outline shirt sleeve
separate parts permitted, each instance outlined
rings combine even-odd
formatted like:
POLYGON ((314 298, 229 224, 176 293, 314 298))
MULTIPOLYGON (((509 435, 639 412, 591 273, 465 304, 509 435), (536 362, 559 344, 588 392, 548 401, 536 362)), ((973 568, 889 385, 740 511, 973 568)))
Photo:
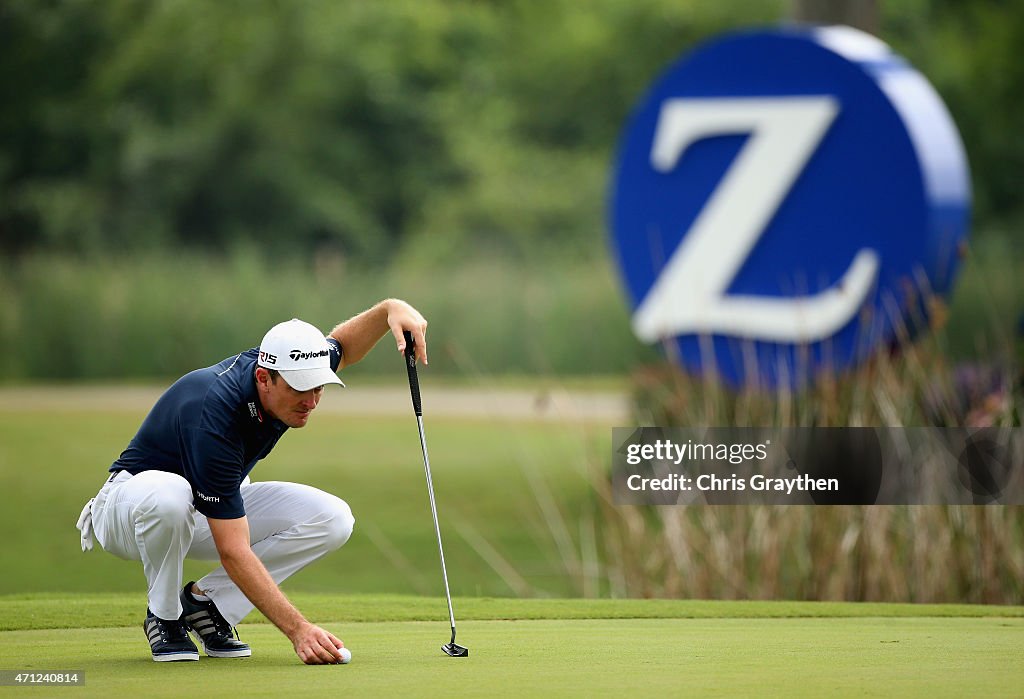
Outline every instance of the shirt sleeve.
POLYGON ((184 430, 183 439, 185 443, 182 450, 186 478, 192 484, 194 504, 198 511, 208 517, 218 519, 237 519, 246 515, 239 487, 243 478, 243 456, 241 446, 221 434, 199 427, 184 430))
POLYGON ((332 371, 337 372, 343 355, 343 350, 340 343, 334 337, 328 337, 327 341, 329 345, 330 353, 330 363, 332 371))

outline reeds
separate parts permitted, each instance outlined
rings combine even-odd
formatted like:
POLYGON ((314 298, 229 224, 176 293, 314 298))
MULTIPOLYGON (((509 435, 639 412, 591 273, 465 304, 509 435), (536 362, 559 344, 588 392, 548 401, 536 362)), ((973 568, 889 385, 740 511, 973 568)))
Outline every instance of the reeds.
MULTIPOLYGON (((606 475, 595 476, 608 592, 614 596, 1021 604, 1024 600, 1024 507, 1008 506, 615 506, 606 475)), ((666 365, 644 368, 633 375, 637 424, 671 426, 954 426, 1020 425, 1021 393, 1017 370, 1009 359, 988 366, 952 367, 934 336, 895 352, 881 351, 858 370, 817 382, 801 390, 734 391, 713 380, 694 378, 666 365)))
POLYGON ((768 599, 1021 604, 1024 599, 1024 528, 1020 506, 749 506, 662 507, 647 509, 634 506, 603 508, 606 579, 611 596, 731 599, 768 599))

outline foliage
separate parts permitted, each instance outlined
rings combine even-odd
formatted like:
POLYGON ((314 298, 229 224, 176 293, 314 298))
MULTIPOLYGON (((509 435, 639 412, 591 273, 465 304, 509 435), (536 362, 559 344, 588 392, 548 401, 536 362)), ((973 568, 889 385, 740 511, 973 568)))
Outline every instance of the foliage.
POLYGON ((170 3, 60 3, 44 9, 29 1, 6 4, 0 61, 6 68, 0 87, 4 113, 0 242, 6 250, 43 247, 67 250, 124 249, 183 244, 219 248, 250 240, 272 251, 308 251, 327 246, 364 260, 383 260, 398 240, 419 229, 430 239, 454 226, 521 247, 515 238, 579 237, 600 227, 603 159, 627 103, 649 75, 687 39, 721 26, 724 18, 696 17, 688 3, 650 2, 640 7, 607 1, 599 9, 567 3, 499 6, 433 1, 405 2, 211 3, 187 1, 170 3), (643 52, 628 62, 606 48, 630 43, 622 29, 645 36, 643 52))
MULTIPOLYGON (((535 259, 558 255, 593 257, 600 248, 606 180, 619 130, 632 104, 668 62, 710 34, 744 25, 772 24, 786 17, 784 0, 702 3, 692 0, 614 0, 492 3, 410 0, 383 3, 325 0, 292 3, 182 0, 160 3, 9 0, 0 11, 0 252, 146 250, 165 247, 222 250, 251 243, 272 254, 308 255, 327 249, 362 263, 382 263, 400 247, 408 260, 453 263, 470 247, 535 259)), ((1020 215, 1017 179, 1024 155, 1016 134, 1022 73, 1016 55, 1024 25, 1024 3, 882 0, 882 34, 935 81, 961 125, 973 165, 981 221, 1020 215)))
POLYGON ((885 38, 932 81, 950 109, 964 142, 972 172, 976 220, 984 227, 997 221, 1012 224, 1018 238, 1024 209, 1021 205, 1019 173, 1024 166, 1024 140, 1019 137, 1019 116, 1024 88, 1024 67, 1018 57, 1019 47, 1024 44, 1024 0, 975 0, 968 2, 957 0, 880 0, 884 12, 885 38))

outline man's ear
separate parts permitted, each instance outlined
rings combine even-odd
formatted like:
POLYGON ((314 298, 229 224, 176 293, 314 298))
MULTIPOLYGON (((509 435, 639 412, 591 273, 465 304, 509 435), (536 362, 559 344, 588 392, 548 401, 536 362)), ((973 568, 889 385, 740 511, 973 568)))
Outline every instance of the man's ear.
POLYGON ((270 372, 265 368, 261 367, 257 367, 255 371, 255 377, 257 385, 260 389, 268 389, 271 382, 270 372))

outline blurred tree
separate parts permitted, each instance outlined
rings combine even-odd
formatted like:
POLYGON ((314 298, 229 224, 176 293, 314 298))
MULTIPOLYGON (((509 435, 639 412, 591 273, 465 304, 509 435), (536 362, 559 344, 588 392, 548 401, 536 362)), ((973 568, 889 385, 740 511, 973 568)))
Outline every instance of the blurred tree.
POLYGON ((882 3, 882 36, 929 78, 942 96, 956 121, 968 154, 973 182, 975 228, 999 228, 1019 238, 1024 211, 1021 174, 1024 170, 1024 137, 1020 128, 1020 115, 1024 109, 1024 65, 1019 58, 1020 47, 1024 45, 1024 0, 888 0, 882 3))
POLYGON ((756 24, 772 24, 781 16, 782 0, 722 0, 713 4, 690 0, 648 0, 642 3, 613 0, 531 2, 523 0, 502 5, 481 61, 466 67, 465 80, 445 96, 450 150, 463 178, 454 188, 433 190, 407 252, 416 259, 450 259, 469 249, 488 249, 522 258, 564 255, 591 257, 602 255, 607 178, 619 132, 632 107, 657 74, 692 44, 736 25, 737 16, 756 24))
POLYGON ((351 3, 206 2, 182 0, 172 3, 59 3, 48 18, 27 3, 8 6, 4 29, 19 40, 4 45, 15 61, 4 60, 5 136, 2 147, 4 188, 0 228, 6 248, 44 245, 71 250, 101 247, 149 247, 177 243, 225 246, 249 240, 277 253, 328 245, 369 258, 379 257, 401 234, 425 187, 438 187, 446 177, 440 132, 429 111, 433 91, 454 72, 444 28, 446 13, 437 2, 366 5, 351 3), (14 109, 23 84, 31 82, 29 109, 14 109))
POLYGON ((880 32, 879 14, 877 0, 791 0, 790 17, 796 21, 819 24, 841 24, 857 28, 877 36, 880 32))
POLYGON ((865 12, 880 34, 931 78, 949 104, 966 140, 974 174, 978 221, 983 225, 1021 217, 1020 178, 1024 144, 1016 123, 1024 93, 1024 69, 1016 54, 1024 39, 1024 0, 845 0, 839 4, 810 0, 614 0, 484 3, 461 0, 395 0, 387 3, 329 0, 283 3, 270 0, 178 0, 160 3, 8 0, 0 6, 0 252, 40 249, 81 252, 197 246, 214 250, 249 244, 273 254, 304 254, 326 248, 363 261, 382 262, 398 247, 419 259, 448 260, 480 247, 520 256, 600 254, 607 175, 619 131, 631 107, 661 69, 699 39, 741 25, 774 23, 790 14, 813 18, 824 12, 865 12))
POLYGON ((0 189, 0 250, 15 251, 37 246, 44 239, 60 245, 73 236, 95 236, 100 193, 95 190, 83 172, 93 147, 88 121, 78 108, 93 60, 109 40, 99 19, 85 3, 41 4, 25 0, 11 0, 0 5, 0 189))

